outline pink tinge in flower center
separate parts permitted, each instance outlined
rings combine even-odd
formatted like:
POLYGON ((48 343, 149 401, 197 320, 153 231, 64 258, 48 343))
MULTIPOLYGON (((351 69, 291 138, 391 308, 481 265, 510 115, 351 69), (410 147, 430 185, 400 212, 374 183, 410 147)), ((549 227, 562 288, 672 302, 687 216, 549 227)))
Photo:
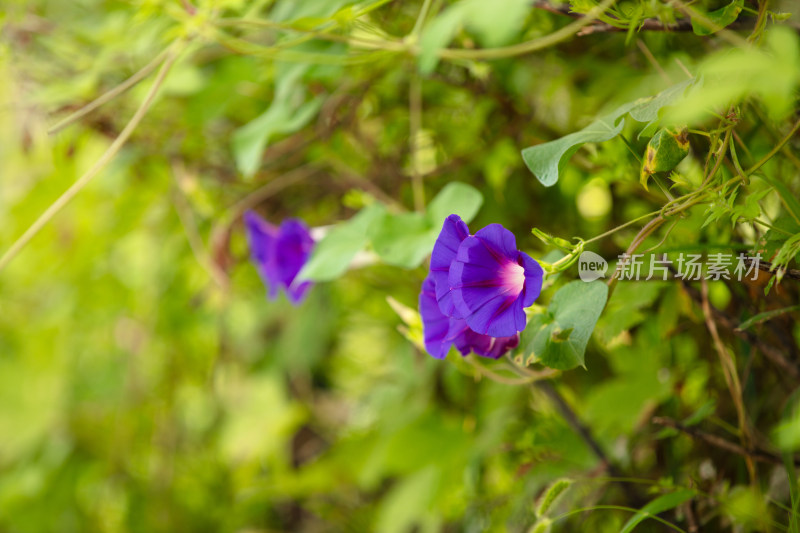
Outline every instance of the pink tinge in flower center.
POLYGON ((509 261, 500 268, 500 280, 505 290, 514 294, 517 295, 521 294, 524 287, 525 279, 525 274, 524 267, 512 261, 509 261))

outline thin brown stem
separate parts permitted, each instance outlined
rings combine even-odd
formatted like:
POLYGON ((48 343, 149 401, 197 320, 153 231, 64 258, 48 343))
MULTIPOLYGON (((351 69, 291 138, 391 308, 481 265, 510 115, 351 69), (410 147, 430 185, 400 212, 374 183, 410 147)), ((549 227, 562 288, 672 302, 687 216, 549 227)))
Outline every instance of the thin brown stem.
POLYGON ((298 167, 268 182, 243 198, 226 210, 223 219, 226 225, 230 225, 246 211, 253 208, 263 201, 284 189, 292 185, 302 181, 312 176, 321 170, 320 166, 316 164, 311 163, 298 167))
POLYGON ((172 165, 176 180, 174 199, 174 206, 183 227, 190 247, 195 258, 198 263, 221 289, 227 289, 230 281, 225 273, 211 258, 198 230, 191 206, 180 184, 186 176, 187 169, 177 162, 172 165))
MULTIPOLYGON (((778 455, 759 449, 747 449, 735 443, 713 434, 681 423, 672 419, 664 417, 655 417, 651 420, 654 424, 675 429, 692 437, 703 441, 710 445, 754 461, 764 462, 779 465, 783 465, 783 459, 778 455)), ((796 466, 800 466, 800 459, 795 458, 793 461, 796 466)))
MULTIPOLYGON (((640 231, 631 243, 626 251, 626 256, 631 256, 642 243, 667 220, 662 213, 655 218, 648 222, 640 231)), ((607 283, 609 288, 609 299, 616 285, 621 270, 618 266, 607 283)))
POLYGON ((601 4, 597 5, 584 15, 567 25, 552 33, 530 41, 504 47, 472 50, 462 49, 444 49, 438 52, 439 57, 446 59, 481 60, 492 60, 513 57, 523 55, 546 48, 548 48, 568 39, 579 33, 581 29, 591 24, 609 8, 614 4, 616 0, 604 0, 601 4))
POLYGON ((87 185, 97 176, 116 155, 129 138, 149 110, 168 73, 183 49, 183 45, 176 44, 171 49, 163 63, 153 84, 134 115, 119 135, 102 155, 85 174, 84 174, 41 214, 31 226, 24 232, 0 258, 0 272, 4 269, 19 253, 50 221, 58 213, 87 185))
POLYGON ((765 164, 785 146, 794 136, 800 127, 800 120, 798 120, 791 129, 773 148, 773 149, 760 160, 746 171, 745 174, 749 176, 765 164))
POLYGON ((422 115, 422 81, 420 76, 415 73, 411 75, 409 91, 409 140, 411 176, 414 204, 415 211, 422 212, 425 208, 425 198, 422 169, 422 163, 420 159, 422 139, 421 141, 422 115))
MULTIPOLYGON (((570 427, 577 433, 592 452, 605 466, 612 478, 626 478, 616 465, 607 455, 593 435, 591 431, 580 419, 565 399, 549 381, 540 381, 533 385, 540 390, 547 396, 570 427)), ((619 485, 631 503, 638 506, 642 503, 640 497, 629 484, 620 481, 619 485)))
MULTIPOLYGON (((752 441, 742 395, 742 390, 734 357, 727 349, 720 338, 717 327, 712 315, 708 298, 708 284, 704 278, 701 284, 702 309, 706 325, 710 333, 722 367, 724 377, 736 410, 740 435, 743 445, 748 449, 752 441)), ((747 456, 746 461, 752 482, 756 481, 755 469, 752 459, 747 456)))
MULTIPOLYGON (((710 305, 711 312, 715 321, 727 330, 732 331, 735 335, 751 345, 756 347, 766 358, 778 368, 781 373, 796 381, 800 378, 800 367, 785 356, 783 351, 764 341, 757 335, 748 330, 743 330, 739 329, 740 323, 721 311, 710 305)), ((699 304, 702 302, 702 297, 699 291, 690 285, 687 280, 681 279, 682 286, 687 293, 693 300, 699 304)))
POLYGON ((521 377, 510 377, 502 375, 477 362, 473 356, 468 356, 464 359, 483 376, 498 383, 509 385, 525 385, 534 383, 538 381, 551 378, 558 374, 558 371, 548 370, 536 373, 527 374, 521 377))
POLYGON ((57 133, 128 90, 136 85, 152 73, 164 60, 169 52, 169 48, 163 51, 145 66, 122 83, 102 95, 58 122, 48 129, 48 134, 53 135, 57 133))

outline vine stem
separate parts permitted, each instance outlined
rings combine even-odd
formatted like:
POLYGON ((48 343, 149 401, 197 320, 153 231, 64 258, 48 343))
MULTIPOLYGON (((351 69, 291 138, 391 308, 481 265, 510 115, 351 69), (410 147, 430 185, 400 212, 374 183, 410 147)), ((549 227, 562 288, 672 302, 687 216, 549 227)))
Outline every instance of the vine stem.
POLYGON ((591 238, 583 241, 585 245, 586 244, 600 240, 635 223, 647 218, 650 218, 659 214, 662 210, 657 210, 652 212, 642 215, 617 226, 601 234, 591 238))
POLYGON ((670 3, 674 4, 682 11, 692 18, 697 20, 707 27, 711 29, 720 37, 728 41, 732 45, 742 48, 746 48, 750 47, 751 43, 734 32, 723 27, 711 20, 706 14, 701 12, 680 0, 671 0, 670 3))
POLYGON ((501 59, 525 54, 552 46, 571 37, 579 32, 582 28, 591 24, 606 10, 612 6, 616 0, 605 0, 604 2, 594 7, 581 18, 546 36, 526 42, 504 47, 473 50, 445 48, 439 51, 439 56, 444 59, 485 60, 501 59))
MULTIPOLYGON (((623 506, 611 505, 594 505, 596 506, 576 509, 563 513, 553 518, 553 522, 561 520, 570 516, 588 511, 599 510, 613 510, 629 512, 633 514, 637 514, 642 512, 641 509, 623 506)), ((655 514, 647 513, 646 518, 652 519, 680 533, 687 533, 686 531, 655 514)))
POLYGON ((426 19, 431 8, 432 0, 424 0, 420 11, 410 35, 415 38, 419 36, 421 32, 426 19))
POLYGON ((273 179, 246 196, 227 209, 221 217, 222 221, 221 225, 226 228, 230 227, 233 223, 247 211, 287 187, 300 182, 308 178, 321 171, 323 167, 314 163, 309 163, 292 170, 273 179))
POLYGON ((422 118, 422 82, 420 76, 415 73, 411 75, 409 91, 409 138, 411 162, 411 178, 415 211, 423 212, 425 208, 425 196, 422 172, 420 158, 422 118))
POLYGON ((137 72, 120 84, 113 88, 83 107, 72 113, 48 129, 48 134, 53 135, 92 112, 96 109, 130 89, 151 74, 166 58, 170 50, 169 46, 159 54, 151 61, 137 72))
MULTIPOLYGON (((592 452, 606 467, 612 478, 625 478, 614 462, 612 462, 593 435, 591 431, 581 420, 558 390, 548 381, 539 381, 531 385, 542 391, 554 405, 571 429, 577 433, 592 452)), ((628 485, 624 483, 618 484, 632 504, 637 506, 642 504, 640 496, 628 485)))
MULTIPOLYGON (((438 57, 447 60, 493 60, 519 56, 553 46, 579 33, 581 29, 591 24, 616 2, 616 0, 605 0, 602 4, 597 5, 580 18, 552 33, 540 38, 510 46, 480 49, 445 48, 438 51, 438 57)), ((426 2, 411 34, 412 38, 403 43, 384 39, 376 40, 344 37, 314 30, 310 31, 283 26, 269 21, 238 19, 222 19, 215 22, 222 26, 246 24, 283 29, 305 33, 310 37, 348 42, 353 45, 361 45, 372 49, 390 52, 407 53, 413 56, 419 56, 422 52, 417 42, 417 37, 429 9, 431 2, 426 2)), ((230 42, 241 42, 232 38, 230 42)), ((269 56, 275 56, 272 51, 269 56)))
MULTIPOLYGON (((701 279, 701 305, 706 325, 712 337, 721 365, 726 383, 736 409, 741 440, 744 447, 749 448, 752 442, 742 395, 742 390, 737 368, 733 357, 724 345, 719 335, 717 327, 712 315, 708 297, 708 284, 705 279, 701 279)), ((755 466, 751 457, 745 455, 745 459, 752 484, 756 482, 755 466)))
MULTIPOLYGON (((659 215, 647 223, 640 231, 631 243, 625 253, 630 257, 635 251, 644 241, 648 237, 666 221, 665 215, 659 215)), ((620 271, 618 267, 608 282, 609 291, 608 292, 608 299, 610 299, 617 282, 620 271)))
POLYGON ((474 360, 473 356, 469 356, 464 359, 483 376, 495 382, 507 385, 527 385, 542 380, 550 379, 556 376, 559 372, 556 370, 544 370, 540 372, 529 372, 518 378, 504 376, 490 369, 474 360))
POLYGON ((745 173, 748 177, 766 163, 780 151, 793 137, 800 127, 800 119, 794 125, 787 135, 783 137, 777 145, 767 154, 760 160, 747 170, 745 173))
MULTIPOLYGON (((695 426, 688 426, 670 418, 662 417, 652 417, 651 422, 660 426, 672 428, 684 433, 693 438, 701 440, 712 446, 746 458, 749 457, 753 460, 778 465, 784 465, 783 459, 777 455, 762 449, 752 448, 746 448, 716 435, 699 429, 695 426)), ((792 461, 795 465, 800 466, 800 460, 792 458, 792 461)))
POLYGON ((56 214, 68 204, 114 157, 129 138, 151 106, 169 71, 184 48, 177 43, 170 47, 154 82, 143 101, 131 119, 119 135, 89 170, 85 173, 39 216, 36 220, 12 245, 0 258, 0 273, 56 214))

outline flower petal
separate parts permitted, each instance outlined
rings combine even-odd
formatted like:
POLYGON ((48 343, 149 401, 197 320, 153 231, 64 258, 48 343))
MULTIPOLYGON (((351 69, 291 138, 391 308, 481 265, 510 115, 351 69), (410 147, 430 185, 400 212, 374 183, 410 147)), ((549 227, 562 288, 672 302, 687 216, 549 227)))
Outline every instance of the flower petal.
POLYGON ((310 257, 314 244, 308 229, 303 222, 297 219, 287 219, 282 222, 275 248, 277 267, 277 275, 284 288, 289 288, 297 275, 310 257))
POLYGON ((431 276, 428 276, 423 283, 421 292, 419 296, 419 309, 423 325, 423 336, 426 349, 431 356, 438 359, 445 359, 453 341, 447 339, 450 328, 450 318, 446 316, 440 311, 439 306, 436 300, 435 285, 431 276))
POLYGON ((480 230, 473 236, 466 237, 462 242, 451 266, 448 280, 451 290, 451 295, 458 315, 466 320, 469 328, 478 333, 495 337, 511 337, 524 329, 526 322, 524 307, 530 306, 540 293, 544 272, 538 263, 526 254, 516 250, 516 240, 513 234, 498 224, 492 224, 480 230))
MULTIPOLYGON (((457 256, 450 269, 449 281, 454 304, 459 314, 465 318, 470 328, 476 332, 494 337, 506 337, 511 336, 524 329, 526 320, 520 297, 524 282, 524 268, 501 253, 494 247, 492 242, 487 242, 476 235, 465 239, 460 246, 457 256)), ((508 242, 499 241, 502 247, 508 246, 508 242)), ((517 253, 514 249, 514 260, 517 253)))
POLYGON ((518 262, 523 266, 525 279, 523 295, 523 308, 528 307, 537 299, 540 294, 543 282, 544 272, 540 264, 525 253, 520 251, 518 257, 518 262))
POLYGON ((280 288, 284 288, 291 303, 296 304, 301 301, 312 284, 308 282, 294 283, 296 277, 309 258, 314 246, 314 241, 304 223, 297 219, 286 219, 278 229, 251 211, 247 211, 244 216, 246 231, 253 259, 263 280, 269 289, 268 295, 270 299, 275 299, 280 288))
POLYGON ((276 258, 275 248, 279 234, 279 230, 252 211, 247 211, 244 215, 246 234, 252 258, 263 281, 268 287, 268 299, 275 299, 279 290, 280 280, 276 258))
POLYGON ((293 283, 293 284, 286 288, 286 293, 289 300, 293 305, 297 305, 304 299, 307 292, 311 287, 313 283, 309 281, 304 281, 297 284, 293 283))
POLYGON ((515 260, 517 253, 516 240, 514 234, 505 228, 500 224, 495 223, 488 225, 476 233, 474 236, 480 239, 494 252, 505 257, 509 260, 515 260))
POLYGON ((468 328, 464 320, 457 320, 463 324, 463 328, 460 334, 454 338, 454 342, 457 349, 465 356, 472 352, 480 356, 495 359, 502 357, 505 353, 519 345, 519 333, 509 337, 501 337, 497 338, 478 333, 468 328))
POLYGON ((435 285, 430 275, 424 280, 419 299, 419 307, 423 325, 423 335, 426 349, 430 355, 438 359, 445 359, 450 348, 454 344, 460 353, 465 356, 474 351, 478 355, 495 359, 499 358, 509 350, 517 346, 519 342, 519 334, 508 337, 495 338, 475 332, 469 328, 465 320, 445 316, 441 311, 435 299, 435 285))
POLYGON ((445 219, 442 229, 433 247, 430 270, 435 286, 436 297, 441 310, 445 315, 459 317, 450 293, 449 276, 449 270, 452 263, 455 258, 460 244, 469 234, 469 228, 458 215, 452 214, 445 219))
POLYGON ((505 353, 519 345, 519 334, 507 337, 499 337, 497 338, 479 334, 470 330, 469 340, 473 350, 477 355, 494 359, 500 359, 505 353))

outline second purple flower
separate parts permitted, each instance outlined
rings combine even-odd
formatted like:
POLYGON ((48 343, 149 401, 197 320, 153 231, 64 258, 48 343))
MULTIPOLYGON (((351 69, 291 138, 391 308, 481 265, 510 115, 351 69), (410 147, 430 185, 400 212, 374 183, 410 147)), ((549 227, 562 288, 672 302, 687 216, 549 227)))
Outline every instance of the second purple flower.
POLYGON ((285 219, 278 228, 251 211, 247 211, 244 216, 246 232, 251 252, 251 257, 269 291, 268 295, 270 299, 276 299, 279 289, 284 289, 292 304, 298 304, 303 298, 312 284, 308 281, 298 282, 296 277, 309 258, 314 246, 314 241, 304 223, 298 219, 285 219))
MULTIPOLYGON (((499 224, 492 224, 471 235, 467 226, 458 215, 450 215, 445 221, 432 253, 430 274, 423 289, 420 300, 427 350, 435 357, 443 357, 452 343, 462 344, 458 350, 469 353, 470 343, 462 342, 467 338, 485 337, 497 340, 492 343, 491 357, 498 357, 517 344, 510 340, 526 327, 524 308, 530 306, 540 294, 544 273, 540 265, 531 257, 517 249, 514 235, 499 224), (436 314, 431 308, 434 298, 440 314, 436 314)), ((481 355, 489 355, 486 350, 474 349, 481 355)))

